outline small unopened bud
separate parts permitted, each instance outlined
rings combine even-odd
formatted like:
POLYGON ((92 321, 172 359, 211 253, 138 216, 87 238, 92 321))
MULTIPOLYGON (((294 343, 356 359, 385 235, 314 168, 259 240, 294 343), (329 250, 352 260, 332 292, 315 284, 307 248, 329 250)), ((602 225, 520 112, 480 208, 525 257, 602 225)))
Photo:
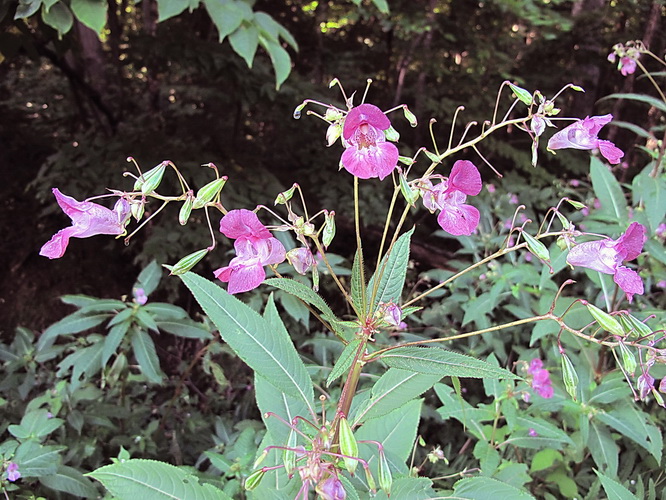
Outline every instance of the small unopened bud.
POLYGON ((139 201, 132 202, 130 207, 131 213, 134 218, 137 222, 143 217, 145 210, 145 200, 143 199, 139 201))
POLYGON ((256 469, 265 459, 268 455, 269 452, 266 450, 264 450, 255 461, 252 467, 256 469))
POLYGON ((575 400, 577 400, 577 390, 579 379, 574 367, 569 357, 564 353, 562 353, 561 361, 563 376, 565 387, 567 391, 571 396, 575 400))
POLYGON ((300 247, 289 250, 286 254, 286 257, 289 262, 299 274, 304 275, 314 266, 317 264, 312 253, 308 247, 300 247))
POLYGON ((332 146, 342 134, 342 128, 339 123, 334 123, 328 126, 326 134, 326 139, 328 147, 332 146))
POLYGON ((334 476, 330 476, 316 486, 315 489, 322 500, 345 500, 347 497, 346 492, 340 480, 334 476))
POLYGON ((625 342, 620 342, 619 345, 622 363, 625 370, 628 374, 633 375, 637 367, 636 359, 634 355, 624 343, 625 342))
POLYGON ((225 176, 212 181, 201 188, 197 193, 193 206, 194 209, 199 209, 203 207, 208 203, 218 196, 227 181, 227 177, 225 176))
POLYGON ((208 249, 204 249, 197 251, 190 254, 180 260, 171 268, 170 273, 172 275, 181 275, 187 272, 193 268, 209 251, 208 249))
POLYGON ((364 468, 366 480, 369 489, 371 493, 375 493, 377 489, 376 483, 369 468, 364 468))
POLYGON ((400 189, 403 196, 409 205, 414 206, 415 202, 419 199, 420 194, 419 190, 415 190, 409 185, 405 176, 403 172, 400 172, 399 175, 400 189))
POLYGON ((529 251, 543 261, 550 262, 550 256, 548 250, 543 243, 532 236, 526 232, 523 231, 522 234, 527 244, 529 251))
MULTIPOLYGON (((346 417, 342 417, 339 421, 339 434, 340 450, 342 454, 351 457, 358 457, 358 447, 356 439, 346 417)), ((345 466, 349 473, 353 475, 358 463, 359 462, 355 459, 344 457, 345 466)))
POLYGON ((339 120, 343 117, 343 115, 342 111, 338 109, 333 107, 329 107, 326 111, 324 117, 327 121, 332 122, 339 120))
POLYGON ((533 100, 532 94, 528 91, 516 85, 509 83, 509 86, 518 99, 529 107, 532 104, 533 100))
POLYGON ((263 469, 259 469, 248 476, 245 481, 244 488, 248 491, 255 489, 259 484, 265 475, 265 471, 263 469))

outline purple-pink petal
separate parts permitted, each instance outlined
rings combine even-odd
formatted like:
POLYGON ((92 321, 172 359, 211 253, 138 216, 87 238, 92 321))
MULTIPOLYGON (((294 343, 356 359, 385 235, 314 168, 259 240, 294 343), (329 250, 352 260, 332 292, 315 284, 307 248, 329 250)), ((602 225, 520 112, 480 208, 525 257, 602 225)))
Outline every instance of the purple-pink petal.
POLYGON ((272 237, 270 231, 260 222, 256 213, 245 209, 236 209, 228 212, 220 221, 220 231, 226 236, 231 239, 236 239, 244 237, 255 239, 263 239, 272 237))
POLYGON ((644 245, 647 240, 646 229, 642 224, 633 221, 629 226, 623 235, 618 238, 617 243, 618 249, 622 256, 622 260, 635 260, 642 251, 644 245))
POLYGON ((618 266, 618 267, 614 275, 614 282, 626 293, 628 301, 631 302, 634 294, 638 294, 640 295, 644 293, 644 286, 642 280, 636 271, 630 269, 624 266, 618 266))
POLYGON ((455 162, 450 174, 447 191, 456 190, 465 194, 474 196, 479 194, 482 188, 482 182, 480 174, 476 166, 471 161, 465 160, 459 160, 455 162))
POLYGON ((366 146, 362 144, 357 146, 353 144, 349 145, 342 154, 341 163, 346 170, 355 176, 362 179, 378 178, 382 180, 392 172, 397 165, 399 153, 397 147, 393 144, 389 142, 378 142, 375 144, 366 146))
POLYGON ((463 193, 456 191, 442 205, 442 209, 437 219, 439 224, 442 229, 451 234, 456 236, 465 235, 471 235, 478 226, 480 218, 480 213, 475 207, 459 202, 461 195, 464 201, 465 196, 463 193))
POLYGON ((371 104, 362 104, 349 111, 345 119, 343 129, 343 138, 347 140, 363 125, 366 124, 381 130, 387 130, 390 126, 390 120, 378 107, 371 104))
POLYGON ((624 156, 624 152, 613 144, 612 142, 605 140, 599 140, 597 145, 602 156, 607 159, 609 163, 614 164, 620 163, 620 159, 624 156))

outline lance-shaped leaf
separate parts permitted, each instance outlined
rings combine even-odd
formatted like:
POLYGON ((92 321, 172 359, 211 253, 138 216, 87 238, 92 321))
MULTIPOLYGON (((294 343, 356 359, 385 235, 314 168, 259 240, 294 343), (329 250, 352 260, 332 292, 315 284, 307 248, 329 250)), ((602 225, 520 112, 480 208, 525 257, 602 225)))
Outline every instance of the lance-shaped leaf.
POLYGON ((283 326, 274 324, 261 316, 248 306, 212 282, 193 273, 187 273, 180 277, 218 329, 222 338, 244 362, 273 385, 290 396, 300 399, 312 406, 313 396, 312 383, 306 369, 283 326))
POLYGON ((380 302, 388 303, 390 302, 399 303, 402 290, 404 286, 409 259, 410 243, 414 229, 413 228, 398 238, 393 246, 383 258, 377 272, 379 276, 373 275, 367 287, 367 296, 373 298, 371 311, 374 311, 380 302))
POLYGON ((507 370, 470 356, 438 348, 418 347, 404 347, 391 350, 381 356, 382 361, 392 367, 421 373, 438 375, 440 378, 446 376, 499 379, 516 379, 520 377, 507 370))

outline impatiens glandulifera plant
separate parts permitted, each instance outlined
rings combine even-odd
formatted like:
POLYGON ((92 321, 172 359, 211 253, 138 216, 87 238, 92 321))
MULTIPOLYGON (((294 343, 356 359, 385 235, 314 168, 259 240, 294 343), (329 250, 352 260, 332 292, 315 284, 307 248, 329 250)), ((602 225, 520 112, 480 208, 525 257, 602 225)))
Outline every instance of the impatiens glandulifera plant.
MULTIPOLYGON (((458 331, 435 338, 410 340, 399 333, 435 293, 446 293, 458 280, 524 250, 555 272, 550 251, 559 245, 569 251, 569 264, 613 275, 628 299, 644 291, 641 276, 623 264, 638 257, 645 241, 645 228, 637 222, 617 221, 627 232, 617 240, 576 241, 585 235, 572 223, 563 207, 584 208, 582 203, 566 198, 550 209, 536 231, 518 206, 502 243, 493 251, 434 285, 423 286, 423 281, 406 293, 412 234, 410 216, 419 209, 418 198, 429 212, 438 212, 437 223, 449 235, 475 238, 482 217, 472 198, 482 191, 484 177, 501 176, 482 156, 477 146, 491 134, 511 125, 529 134, 536 164, 539 138, 558 120, 575 120, 550 138, 548 148, 598 149, 613 164, 624 154, 610 142, 598 139, 600 128, 611 120, 611 115, 581 119, 561 118, 554 102, 564 89, 583 90, 570 84, 550 99, 507 82, 501 85, 493 115, 473 134, 475 123, 470 123, 455 142, 456 111, 446 147, 440 151, 431 122, 432 148, 420 148, 413 157, 400 156, 391 114, 400 111, 412 127, 417 120, 405 105, 386 111, 366 102, 368 87, 358 105, 342 91, 344 107, 306 99, 293 114, 298 119, 306 107, 322 109, 306 111, 327 123, 326 144, 332 148, 340 138, 342 175, 353 175, 354 206, 310 212, 299 184, 277 195, 274 209, 259 204, 255 210, 225 207, 221 193, 226 180, 211 163, 216 178, 195 193, 172 162, 164 162, 137 177, 132 191, 113 191, 142 225, 145 205, 151 198, 163 204, 151 217, 169 203, 183 203, 178 220, 185 225, 192 210, 205 210, 213 243, 185 257, 169 269, 179 275, 217 329, 221 339, 253 370, 256 399, 266 430, 254 468, 244 481, 249 498, 291 498, 305 500, 313 493, 324 499, 365 498, 377 494, 378 498, 429 498, 436 495, 430 479, 418 476, 406 464, 414 449, 422 402, 419 396, 449 376, 461 403, 460 378, 481 378, 485 383, 530 387, 540 398, 554 399, 555 385, 541 358, 520 360, 521 370, 500 366, 494 358, 482 360, 440 347, 446 342, 546 322, 556 331, 564 386, 574 399, 579 396, 578 375, 560 339, 565 335, 613 350, 627 380, 642 396, 654 389, 654 378, 648 378, 651 365, 665 362, 657 343, 662 340, 646 324, 614 302, 607 313, 584 299, 573 300, 562 312, 557 305, 572 280, 562 281, 554 298, 539 315, 521 309, 522 318, 478 330, 458 331), (304 304, 338 346, 339 353, 324 384, 314 385, 308 368, 294 345, 271 294, 260 314, 233 295, 256 289, 262 283, 291 295, 304 304), (371 255, 364 246, 359 186, 364 181, 392 190, 380 243, 371 255), (326 252, 335 235, 335 212, 352 210, 355 224, 354 255, 348 279, 338 275, 326 252), (216 246, 210 211, 221 212, 220 232, 233 241, 237 256, 213 274, 228 288, 189 271, 216 246), (354 316, 340 318, 319 292, 320 270, 330 281, 354 316), (167 167, 176 173, 183 193, 169 196, 157 192, 167 167), (462 153, 477 155, 488 167, 483 174, 470 159, 457 159, 448 170, 453 157, 462 153), (288 250, 272 232, 291 232, 297 244, 288 250), (589 321, 574 326, 567 317, 582 310, 589 321), (501 116, 502 92, 508 88, 514 94, 501 116)), ((132 461, 110 465, 90 474, 104 483, 113 495, 128 499, 134 483, 107 477, 115 467, 131 465, 132 461)), ((488 486, 478 477, 464 479, 454 485, 454 494, 470 487, 484 489, 488 486)), ((496 482, 525 498, 533 498, 528 492, 494 478, 496 482)), ((547 430, 542 427, 525 430, 527 436, 536 439, 547 430)), ((510 397, 522 394, 529 394, 526 389, 515 389, 510 397)), ((440 400, 447 397, 440 383, 440 400)))

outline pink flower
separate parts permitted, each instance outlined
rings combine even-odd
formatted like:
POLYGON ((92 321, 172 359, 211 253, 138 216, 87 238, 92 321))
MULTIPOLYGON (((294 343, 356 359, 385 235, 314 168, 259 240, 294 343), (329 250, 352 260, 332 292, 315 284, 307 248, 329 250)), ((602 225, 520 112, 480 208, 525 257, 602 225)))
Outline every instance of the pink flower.
POLYGON ((635 259, 641 252, 646 239, 646 228, 639 223, 633 222, 622 236, 616 240, 609 239, 587 242, 576 245, 568 252, 567 261, 570 265, 585 267, 600 272, 614 275, 614 282, 627 294, 627 299, 631 302, 634 294, 643 294, 644 288, 642 281, 638 273, 622 265, 623 262, 635 259))
POLYGON ((387 141, 384 131, 390 128, 390 122, 387 116, 376 106, 369 104, 362 104, 350 110, 345 119, 342 133, 345 149, 341 158, 342 166, 353 175, 363 179, 376 178, 383 179, 390 174, 397 165, 399 153, 395 145, 387 141))
POLYGON ((652 392, 654 389, 654 385, 655 379, 646 372, 643 372, 638 378, 636 382, 636 386, 639 393, 639 397, 641 400, 645 400, 651 391, 652 392))
POLYGON ((423 201, 424 206, 433 213, 437 209, 441 210, 437 220, 443 230, 453 235, 471 235, 478 225, 480 218, 479 212, 475 207, 465 204, 467 195, 475 196, 481 191, 482 183, 479 171, 472 162, 465 160, 460 160, 455 162, 449 178, 444 180, 434 187, 429 180, 422 181, 423 201))
POLYGON ((18 464, 14 463, 15 462, 10 462, 6 468, 7 478, 8 481, 13 482, 21 478, 21 474, 19 470, 18 464))
POLYGON ((537 437, 538 435, 538 434, 534 428, 529 428, 528 435, 531 437, 537 437))
POLYGON ((554 391, 551 384, 548 370, 542 368, 543 364, 539 358, 536 358, 531 361, 527 372, 532 375, 532 388, 542 397, 547 399, 553 397, 554 391))
POLYGON ((600 140, 597 136, 601 128, 612 120, 612 114, 601 116, 587 117, 583 120, 579 120, 556 133, 551 137, 548 143, 548 150, 553 150, 570 148, 584 150, 590 150, 598 148, 603 156, 612 164, 618 164, 624 153, 611 142, 604 140, 600 140))
POLYGON ((321 483, 317 485, 316 490, 319 494, 322 500, 346 500, 346 493, 341 482, 337 477, 330 476, 321 483))
POLYGON ((629 57, 622 57, 618 63, 618 67, 622 75, 626 76, 635 72, 637 65, 636 61, 629 57))
POLYGON ((58 189, 54 187, 53 192, 59 205, 63 211, 72 220, 72 226, 63 229, 56 233, 40 250, 40 255, 53 259, 63 257, 71 237, 84 238, 100 234, 121 235, 125 232, 125 226, 130 216, 130 203, 125 199, 120 197, 112 209, 87 201, 80 202, 71 197, 62 194, 58 189))
POLYGON ((402 311, 400 307, 396 304, 390 302, 383 305, 384 313, 384 320, 390 325, 400 328, 402 321, 402 311))
POLYGON ((305 275, 312 267, 316 266, 317 262, 309 247, 298 247, 300 248, 295 248, 286 253, 286 257, 289 262, 299 274, 305 275))
POLYGON ((228 266, 218 269, 214 273, 215 277, 224 282, 228 282, 228 293, 233 294, 248 291, 254 289, 262 283, 266 276, 264 266, 278 264, 285 260, 285 249, 281 242, 272 236, 270 232, 259 220, 255 213, 248 210, 232 210, 221 219, 220 230, 229 238, 236 239, 234 246, 237 256, 232 259, 228 266))

